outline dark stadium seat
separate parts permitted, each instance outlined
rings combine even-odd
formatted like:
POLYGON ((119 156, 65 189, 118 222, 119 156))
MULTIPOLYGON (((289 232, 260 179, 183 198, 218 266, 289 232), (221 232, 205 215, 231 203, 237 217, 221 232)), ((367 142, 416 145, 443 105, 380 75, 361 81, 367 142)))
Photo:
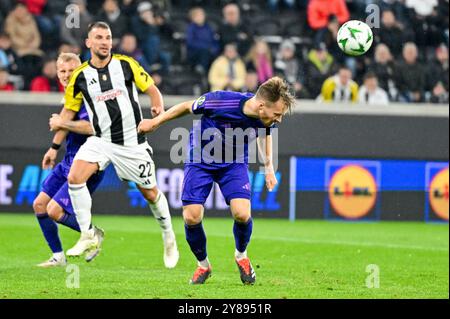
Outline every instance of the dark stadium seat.
POLYGON ((218 31, 222 22, 222 17, 220 14, 207 12, 207 22, 215 32, 219 32, 218 31))
POLYGON ((188 25, 189 25, 189 21, 187 21, 187 19, 182 18, 180 19, 173 20, 172 19, 171 24, 174 30, 174 32, 185 33, 188 25))
POLYGON ((306 17, 305 13, 300 12, 296 11, 289 12, 285 12, 279 15, 279 23, 281 28, 284 35, 297 36, 301 36, 305 27, 306 21, 306 17))
POLYGON ((169 73, 168 77, 168 81, 170 81, 170 85, 174 90, 176 95, 185 95, 196 96, 206 91, 206 79, 202 78, 202 76, 191 69, 191 68, 184 65, 173 65, 169 73))
POLYGON ((283 30, 283 34, 289 37, 301 37, 305 35, 305 32, 303 26, 297 22, 291 22, 291 23, 284 26, 283 30))
POLYGON ((281 29, 278 21, 274 18, 261 16, 262 17, 258 18, 255 22, 254 33, 259 36, 266 35, 281 35, 281 29))

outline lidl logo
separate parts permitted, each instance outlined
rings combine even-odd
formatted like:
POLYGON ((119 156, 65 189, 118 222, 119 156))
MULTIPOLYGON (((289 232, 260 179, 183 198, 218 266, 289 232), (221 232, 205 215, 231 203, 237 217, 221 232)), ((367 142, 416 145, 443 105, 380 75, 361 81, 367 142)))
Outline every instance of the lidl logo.
POLYGON ((342 217, 349 219, 358 219, 363 217, 370 213, 375 206, 377 199, 377 184, 375 179, 371 172, 363 166, 357 165, 346 165, 337 170, 332 177, 329 183, 328 193, 331 206, 336 213, 342 217))
POLYGON ((449 219, 449 169, 448 167, 439 171, 434 177, 431 181, 429 187, 429 199, 430 205, 434 213, 441 218, 448 221, 449 219))

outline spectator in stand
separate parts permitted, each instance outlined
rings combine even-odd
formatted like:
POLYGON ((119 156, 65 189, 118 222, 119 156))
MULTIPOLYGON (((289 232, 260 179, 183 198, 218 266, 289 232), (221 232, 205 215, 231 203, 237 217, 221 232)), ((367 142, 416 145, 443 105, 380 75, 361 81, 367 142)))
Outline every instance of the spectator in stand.
POLYGON ((399 97, 401 102, 414 102, 416 103, 424 101, 424 91, 426 87, 426 75, 424 67, 417 61, 418 57, 418 50, 416 44, 409 42, 405 44, 403 51, 403 60, 398 63, 395 69, 396 85, 399 91, 399 97))
POLYGON ((329 21, 331 17, 335 16, 341 25, 349 20, 350 16, 345 0, 310 0, 307 10, 307 19, 310 27, 316 32, 315 43, 317 44, 323 41, 323 38, 326 32, 329 21))
POLYGON ((22 0, 18 1, 24 3, 27 7, 28 11, 37 18, 38 21, 39 19, 38 17, 42 15, 44 9, 48 1, 46 0, 22 0))
POLYGON ((5 23, 5 31, 9 36, 11 40, 13 50, 21 57, 29 55, 35 55, 40 56, 44 53, 39 49, 41 44, 41 37, 36 22, 24 4, 19 2, 13 10, 8 16, 5 23))
POLYGON ((389 47, 382 43, 380 43, 375 47, 374 62, 368 66, 368 70, 376 75, 380 86, 383 90, 387 91, 390 97, 390 100, 396 100, 398 94, 397 90, 395 86, 395 67, 392 56, 390 52, 389 47))
POLYGON ((118 53, 126 55, 131 57, 135 59, 146 71, 150 73, 152 72, 151 68, 142 52, 138 47, 137 45, 137 41, 136 37, 132 34, 130 33, 126 33, 122 38, 118 49, 118 53))
POLYGON ((256 72, 254 71, 248 71, 246 75, 244 87, 242 88, 242 92, 245 92, 256 93, 258 89, 259 85, 258 80, 258 76, 256 72))
POLYGON ((448 107, 449 101, 449 94, 448 90, 444 87, 443 83, 439 82, 438 81, 432 91, 432 96, 431 94, 430 102, 434 104, 446 104, 448 107))
POLYGON ((428 73, 427 80, 427 90, 430 91, 435 88, 436 84, 439 82, 443 85, 446 91, 449 91, 449 54, 448 47, 442 43, 435 51, 435 59, 427 69, 428 73))
POLYGON ((206 22, 206 15, 204 10, 199 7, 195 7, 189 12, 191 22, 187 28, 186 35, 187 54, 189 63, 201 74, 206 74, 213 59, 217 56, 219 49, 218 43, 213 30, 206 22))
POLYGON ((124 14, 130 19, 136 14, 137 10, 138 0, 122 0, 121 2, 121 6, 120 6, 123 13, 124 14))
MULTIPOLYGON (((19 75, 21 70, 19 69, 20 61, 17 55, 13 50, 12 48, 12 44, 10 38, 7 34, 3 33, 0 33, 0 55, 7 58, 5 59, 7 60, 2 60, 4 64, 2 68, 7 68, 10 74, 19 75)), ((2 62, 0 62, 1 66, 2 62)))
POLYGON ((9 74, 7 70, 5 69, 0 68, 0 91, 14 91, 15 89, 13 84, 9 83, 9 74))
POLYGON ((392 11, 398 20, 398 21, 404 25, 408 22, 408 13, 409 9, 405 6, 405 2, 404 0, 400 1, 396 0, 377 0, 378 4, 382 12, 386 10, 388 10, 392 11))
POLYGON ((308 55, 308 60, 306 64, 305 71, 305 85, 312 98, 316 98, 320 94, 322 85, 323 82, 336 71, 335 69, 335 65, 333 56, 329 53, 325 44, 321 43, 310 51, 308 55))
POLYGON ((307 89, 303 86, 304 81, 301 76, 300 70, 301 68, 299 60, 296 58, 295 53, 296 50, 295 45, 291 40, 284 40, 281 44, 274 65, 275 73, 279 76, 285 79, 295 90, 297 97, 302 98, 308 98, 309 96, 307 89))
POLYGON ((160 26, 161 21, 156 17, 152 9, 152 4, 146 1, 139 3, 137 9, 138 15, 133 17, 131 23, 133 32, 138 40, 142 49, 146 59, 152 68, 156 68, 159 62, 160 74, 167 74, 171 61, 170 53, 166 52, 161 49, 160 26))
POLYGON ((272 56, 270 48, 268 44, 264 40, 258 39, 254 44, 250 50, 245 60, 247 64, 247 69, 256 71, 258 75, 258 80, 260 84, 265 83, 268 79, 272 78, 274 73, 273 68, 272 56))
POLYGON ((6 69, 8 68, 10 63, 8 57, 6 53, 2 48, 0 44, 0 69, 6 69))
POLYGON ((43 40, 42 48, 46 51, 54 50, 60 45, 61 41, 60 35, 61 31, 61 26, 62 22, 65 18, 66 10, 67 10, 71 0, 65 0, 51 1, 47 0, 44 8, 43 9, 42 14, 37 17, 37 21, 40 29, 43 40))
MULTIPOLYGON (((61 21, 60 34, 61 40, 66 43, 82 48, 83 52, 86 52, 85 42, 89 25, 93 22, 93 18, 87 10, 86 5, 86 0, 70 0, 70 3, 77 8, 79 14, 79 26, 75 27, 67 24, 65 20, 72 22, 78 22, 74 20, 67 16, 61 21)), ((73 14, 73 11, 67 11, 66 14, 73 14)))
POLYGON ((448 46, 449 42, 449 25, 450 23, 449 0, 439 0, 438 6, 436 9, 437 14, 434 18, 436 23, 435 24, 441 36, 441 43, 446 43, 448 46))
POLYGON ((208 76, 209 83, 211 87, 211 91, 224 90, 241 91, 245 85, 246 73, 246 68, 244 63, 239 56, 236 44, 226 44, 223 55, 219 56, 212 64, 208 76))
POLYGON ((405 4, 407 8, 410 8, 414 10, 417 15, 424 16, 424 17, 432 15, 436 6, 438 5, 438 0, 406 0, 405 4))
POLYGON ((102 9, 97 17, 97 21, 103 21, 109 24, 112 32, 113 38, 113 47, 115 47, 119 44, 122 37, 129 29, 129 21, 127 16, 123 14, 120 9, 118 0, 105 0, 103 4, 102 9))
POLYGON ((31 81, 31 92, 64 92, 64 88, 60 83, 57 77, 56 59, 50 59, 45 61, 42 70, 42 75, 37 77, 31 81))
POLYGON ((8 35, 10 40, 12 52, 17 53, 17 73, 23 76, 23 81, 25 85, 24 89, 29 89, 29 86, 32 79, 40 73, 43 52, 40 50, 41 42, 41 37, 36 23, 33 17, 29 12, 27 8, 24 4, 19 2, 9 14, 5 23, 5 31, 8 35))
MULTIPOLYGON (((425 49, 428 47, 437 47, 443 40, 442 32, 439 27, 440 21, 439 22, 440 17, 437 11, 438 7, 438 0, 407 0, 405 4, 409 8, 411 9, 410 18, 412 30, 414 30, 415 36, 414 41, 422 53, 426 53, 425 49)), ((448 7, 448 0, 447 5, 448 7)))
POLYGON ((27 7, 29 12, 33 15, 38 26, 38 28, 42 36, 42 47, 51 48, 55 46, 58 39, 53 36, 58 30, 58 25, 55 19, 51 16, 44 15, 43 13, 49 1, 45 0, 21 0, 27 7))
POLYGON ((351 70, 346 67, 341 67, 336 75, 329 78, 323 83, 321 96, 321 100, 327 102, 358 102, 358 84, 352 80, 352 74, 351 70))
POLYGON ((238 48, 238 51, 241 56, 245 56, 249 49, 253 40, 253 36, 249 25, 243 22, 241 18, 239 6, 235 3, 231 3, 224 6, 223 11, 223 15, 224 21, 219 28, 219 32, 221 47, 223 51, 226 44, 233 43, 237 44, 238 48))
POLYGON ((378 79, 374 73, 367 73, 364 78, 364 83, 359 90, 359 102, 368 105, 389 105, 389 98, 387 92, 378 86, 378 79))
POLYGON ((387 10, 382 13, 382 21, 380 29, 374 29, 376 38, 375 43, 383 43, 387 45, 394 56, 396 58, 400 57, 402 50, 403 45, 410 36, 407 37, 408 31, 403 29, 403 27, 397 20, 392 10, 387 10))

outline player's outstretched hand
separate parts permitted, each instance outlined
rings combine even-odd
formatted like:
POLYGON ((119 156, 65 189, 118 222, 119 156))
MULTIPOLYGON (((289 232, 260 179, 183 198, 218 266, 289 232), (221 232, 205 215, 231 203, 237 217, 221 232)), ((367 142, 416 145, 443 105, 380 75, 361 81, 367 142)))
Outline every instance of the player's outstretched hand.
POLYGON ((62 120, 60 115, 58 114, 52 114, 52 116, 49 120, 49 124, 51 132, 52 131, 56 131, 60 129, 61 129, 62 120))
POLYGON ((278 183, 277 179, 274 173, 268 173, 270 174, 266 174, 266 184, 267 188, 269 191, 270 192, 275 188, 278 183))
POLYGON ((44 156, 43 160, 42 161, 42 168, 45 169, 53 168, 55 164, 57 156, 57 151, 51 148, 50 148, 44 156))
POLYGON ((145 119, 141 121, 138 127, 138 133, 140 134, 151 133, 155 131, 159 126, 159 122, 157 118, 153 118, 155 119, 145 119))

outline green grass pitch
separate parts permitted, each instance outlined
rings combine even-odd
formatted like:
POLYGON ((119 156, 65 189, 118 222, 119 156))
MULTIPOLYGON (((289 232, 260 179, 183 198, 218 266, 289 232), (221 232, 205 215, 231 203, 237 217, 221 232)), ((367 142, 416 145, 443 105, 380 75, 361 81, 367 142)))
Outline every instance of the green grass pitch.
MULTIPOLYGON (((195 269, 196 263, 184 238, 183 221, 179 218, 174 218, 174 226, 177 236, 181 257, 177 269, 165 270, 162 259, 162 239, 156 222, 151 217, 119 216, 94 216, 94 222, 105 229, 106 235, 102 253, 90 264, 78 259, 69 262, 79 268, 80 288, 68 288, 66 282, 73 278, 73 268, 39 269, 34 264, 44 261, 50 254, 33 214, 0 214, 0 298, 173 298, 177 299, 196 298, 271 298, 449 298, 449 224, 432 224, 405 222, 353 223, 318 221, 299 221, 292 223, 288 221, 255 219, 253 236, 249 251, 257 276, 257 284, 253 286, 243 286, 240 281, 238 271, 233 259, 234 243, 232 232, 232 219, 207 218, 204 223, 208 238, 208 250, 214 273, 205 286, 190 286, 188 282, 195 269), (378 265, 380 287, 369 289, 366 285, 366 280, 369 275, 367 265, 378 265)), ((61 226, 60 232, 66 251, 78 238, 78 234, 61 226)))

